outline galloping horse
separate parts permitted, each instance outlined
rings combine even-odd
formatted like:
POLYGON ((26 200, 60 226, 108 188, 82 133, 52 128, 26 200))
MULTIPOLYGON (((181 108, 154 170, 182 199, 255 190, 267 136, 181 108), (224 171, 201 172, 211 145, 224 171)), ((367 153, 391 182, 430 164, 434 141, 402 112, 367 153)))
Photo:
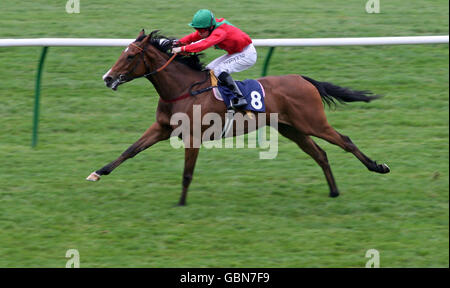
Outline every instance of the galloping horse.
MULTIPOLYGON (((169 139, 173 130, 177 127, 170 122, 171 116, 178 112, 186 113, 192 119, 194 105, 201 105, 201 116, 211 112, 218 113, 224 120, 227 109, 223 102, 216 100, 210 90, 194 96, 189 93, 195 84, 200 89, 212 86, 208 78, 209 72, 204 70, 197 55, 176 55, 171 53, 171 41, 154 31, 148 35, 142 30, 135 41, 124 50, 115 64, 102 78, 108 87, 116 90, 119 85, 141 77, 146 77, 154 86, 160 97, 156 113, 156 122, 151 125, 138 141, 133 144, 115 160, 88 176, 87 180, 98 181, 102 175, 108 175, 123 162, 160 141, 169 139)), ((260 77, 258 80, 265 89, 265 97, 266 113, 258 113, 257 117, 269 117, 270 113, 278 113, 278 132, 294 142, 321 166, 330 189, 329 197, 337 197, 339 193, 325 152, 309 136, 319 137, 355 155, 371 172, 386 173, 391 171, 386 164, 378 164, 362 153, 349 137, 340 134, 328 124, 324 110, 324 103, 335 104, 335 100, 342 102, 364 101, 369 102, 379 97, 368 91, 356 91, 334 85, 327 82, 319 82, 307 77, 298 75, 260 77)), ((188 188, 192 180, 199 148, 187 145, 185 149, 185 162, 182 183, 182 192, 178 205, 185 205, 188 188)), ((202 125, 201 134, 209 127, 202 125)), ((191 131, 190 139, 195 138, 191 131)))

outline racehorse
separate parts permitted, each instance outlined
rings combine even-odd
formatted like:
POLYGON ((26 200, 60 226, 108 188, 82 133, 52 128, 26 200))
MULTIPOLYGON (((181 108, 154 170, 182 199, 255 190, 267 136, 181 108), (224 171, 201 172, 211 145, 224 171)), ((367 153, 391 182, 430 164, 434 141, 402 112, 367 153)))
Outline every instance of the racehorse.
MULTIPOLYGON (((197 54, 186 55, 171 54, 172 40, 159 34, 157 30, 147 35, 143 29, 136 39, 123 51, 115 64, 103 77, 106 86, 115 90, 120 85, 144 76, 152 83, 160 97, 156 113, 156 122, 149 127, 142 136, 115 160, 89 175, 86 180, 98 181, 102 175, 108 175, 123 162, 160 141, 169 139, 173 130, 177 127, 170 122, 171 116, 179 112, 185 113, 192 119, 194 105, 201 105, 202 118, 206 113, 215 112, 225 119, 226 105, 213 97, 212 91, 207 89, 211 84, 208 71, 204 69, 197 54), (205 92, 192 96, 192 88, 196 85, 205 92)), ((325 152, 309 136, 318 137, 338 146, 354 155, 371 171, 379 173, 388 173, 391 169, 385 164, 378 164, 362 153, 350 138, 339 133, 328 124, 324 110, 325 103, 333 106, 339 102, 349 102, 358 101, 369 102, 380 97, 369 91, 356 91, 329 83, 316 81, 308 77, 293 74, 280 76, 270 76, 257 79, 265 90, 266 113, 258 113, 257 117, 269 117, 270 113, 278 113, 278 132, 294 142, 317 162, 324 172, 329 188, 329 197, 337 197, 339 192, 325 152)), ((200 148, 187 145, 185 149, 185 160, 182 181, 182 191, 178 205, 185 206, 188 188, 193 178, 194 169, 200 148)), ((201 134, 209 127, 201 125, 201 134)), ((190 142, 194 138, 191 131, 190 142)))

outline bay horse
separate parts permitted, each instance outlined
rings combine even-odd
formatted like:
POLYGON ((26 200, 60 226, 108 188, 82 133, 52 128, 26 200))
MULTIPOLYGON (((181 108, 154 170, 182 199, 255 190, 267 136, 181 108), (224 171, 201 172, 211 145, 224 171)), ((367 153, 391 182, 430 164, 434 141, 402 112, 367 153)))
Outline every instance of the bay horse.
MULTIPOLYGON (((169 139, 176 125, 171 125, 171 116, 179 112, 185 113, 192 119, 193 105, 201 105, 201 116, 211 112, 218 113, 224 119, 227 110, 225 104, 214 97, 211 90, 194 96, 189 93, 196 82, 199 89, 211 86, 211 81, 207 78, 209 71, 205 70, 197 55, 171 54, 172 39, 165 38, 156 30, 147 35, 143 29, 136 39, 123 51, 115 64, 103 77, 106 86, 115 90, 119 85, 144 76, 152 83, 160 97, 156 113, 156 122, 149 127, 142 136, 115 160, 89 175, 86 180, 98 181, 102 175, 108 175, 123 162, 160 141, 169 139)), ((294 142, 317 162, 324 172, 329 188, 329 197, 337 197, 339 192, 325 152, 309 136, 318 137, 338 146, 354 155, 371 171, 379 173, 388 173, 391 169, 385 164, 378 164, 362 153, 349 137, 340 134, 328 124, 324 110, 325 103, 329 105, 346 102, 360 101, 369 102, 380 97, 368 91, 357 91, 337 86, 327 82, 318 82, 308 77, 293 74, 280 76, 270 76, 257 79, 265 89, 265 97, 266 113, 258 113, 257 117, 269 117, 270 113, 278 113, 278 132, 294 142)), ((182 181, 182 191, 178 205, 185 206, 189 186, 192 181, 199 148, 185 146, 185 160, 182 181)), ((202 125, 201 134, 209 127, 202 125)), ((194 139, 192 133, 190 139, 194 139)))

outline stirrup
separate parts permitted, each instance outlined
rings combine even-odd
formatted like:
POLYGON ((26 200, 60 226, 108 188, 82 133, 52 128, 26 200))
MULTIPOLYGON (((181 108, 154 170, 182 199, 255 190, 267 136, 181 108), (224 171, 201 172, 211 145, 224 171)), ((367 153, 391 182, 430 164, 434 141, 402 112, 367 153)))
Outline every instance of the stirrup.
POLYGON ((236 110, 237 109, 239 109, 247 105, 248 104, 245 98, 246 97, 235 97, 237 98, 233 98, 233 100, 231 102, 231 107, 236 110), (237 100, 236 102, 234 101, 237 100))

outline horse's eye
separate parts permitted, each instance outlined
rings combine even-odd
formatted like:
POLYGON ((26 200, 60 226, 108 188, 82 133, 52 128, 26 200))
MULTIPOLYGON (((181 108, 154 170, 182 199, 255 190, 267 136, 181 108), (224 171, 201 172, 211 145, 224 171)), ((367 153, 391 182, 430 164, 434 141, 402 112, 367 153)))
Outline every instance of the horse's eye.
POLYGON ((134 55, 128 55, 127 58, 128 61, 130 61, 136 56, 134 55))

